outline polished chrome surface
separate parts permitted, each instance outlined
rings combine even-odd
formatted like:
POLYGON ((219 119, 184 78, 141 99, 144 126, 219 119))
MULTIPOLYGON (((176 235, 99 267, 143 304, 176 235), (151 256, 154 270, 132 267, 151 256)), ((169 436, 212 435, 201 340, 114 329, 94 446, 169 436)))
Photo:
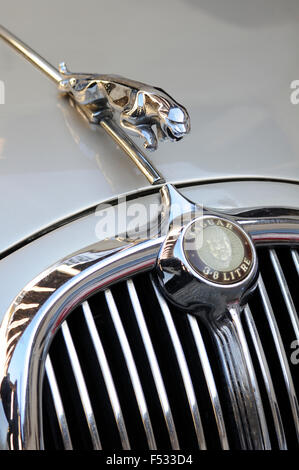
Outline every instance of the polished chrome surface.
POLYGON ((272 413, 275 430, 278 442, 279 449, 286 450, 287 446, 285 434, 281 417, 281 414, 277 400, 269 367, 265 355, 261 340, 257 329, 249 306, 247 305, 244 309, 244 314, 254 347, 257 355, 265 386, 272 413))
POLYGON ((286 280, 281 266, 277 255, 275 249, 270 249, 270 256, 273 266, 284 300, 294 331, 297 340, 299 341, 299 320, 297 312, 286 280))
MULTIPOLYGON (((254 401, 256 405, 258 418, 259 422, 260 422, 261 434, 263 441, 265 450, 271 449, 271 445, 266 421, 258 384, 249 349, 242 325, 240 315, 241 317, 241 310, 238 305, 230 306, 229 311, 230 317, 234 325, 237 338, 237 342, 239 340, 244 360, 244 369, 246 369, 247 367, 249 382, 250 380, 252 389, 254 401)), ((247 412, 250 407, 248 407, 247 412)), ((240 367, 240 364, 237 366, 240 367)), ((242 387, 239 388, 242 390, 242 387)), ((256 426, 252 426, 256 428, 256 426)))
POLYGON ((292 377, 290 370, 286 353, 285 349, 274 314, 273 309, 263 280, 260 274, 259 279, 258 286, 267 319, 275 345, 280 365, 284 380, 293 417, 294 424, 296 431, 298 442, 299 440, 299 410, 298 401, 292 377))
MULTIPOLYGON (((0 331, 1 336, 0 353, 2 384, 5 384, 7 396, 18 394, 18 407, 15 412, 16 427, 14 431, 14 448, 25 448, 30 449, 43 448, 42 424, 40 411, 40 400, 44 362, 51 340, 57 329, 76 304, 85 299, 88 294, 100 286, 104 287, 122 277, 127 276, 154 266, 161 241, 161 237, 153 240, 145 241, 135 244, 125 241, 117 240, 104 242, 82 251, 53 267, 31 282, 14 302, 2 323, 0 331), (37 354, 41 360, 35 361, 37 354), (23 314, 20 322, 20 313, 23 314), (32 302, 33 297, 37 300, 32 302), (43 289, 39 287, 44 284, 43 289)), ((11 411, 5 409, 7 404, 3 403, 5 414, 11 411)))
POLYGON ((261 210, 254 210, 246 211, 244 218, 239 216, 238 221, 251 236, 256 246, 261 245, 280 245, 294 243, 299 243, 299 210, 283 210, 271 208, 265 211, 261 210))
POLYGON ((66 419, 62 401, 56 379, 51 360, 49 355, 48 355, 45 362, 45 369, 50 388, 53 398, 53 400, 61 434, 65 450, 71 450, 73 449, 67 421, 66 419))
POLYGON ((144 429, 147 439, 149 449, 154 450, 157 448, 147 405, 138 373, 128 340, 124 329, 112 294, 110 290, 105 290, 105 297, 116 332, 122 349, 124 358, 128 369, 131 381, 138 406, 144 429))
POLYGON ((159 302, 160 307, 171 338, 184 385, 193 421, 198 443, 199 449, 206 449, 206 443, 198 406, 189 370, 181 343, 167 303, 155 284, 152 280, 156 296, 159 302))
POLYGON ((65 343, 68 354, 78 389, 85 415, 94 449, 97 450, 101 450, 102 448, 95 419, 92 407, 82 371, 80 364, 68 325, 66 321, 64 321, 61 326, 62 333, 65 343))
POLYGON ((165 387, 158 362, 146 324, 142 310, 134 284, 133 280, 131 279, 127 281, 127 286, 134 312, 142 338, 153 376, 160 402, 168 432, 172 449, 176 450, 180 449, 178 438, 171 410, 165 387))
POLYGON ((22 41, 5 28, 4 26, 0 25, 0 37, 13 47, 20 53, 29 61, 36 67, 44 73, 51 79, 56 83, 61 80, 61 75, 58 70, 32 49, 22 41))
POLYGON ((70 102, 73 106, 86 121, 90 123, 92 128, 98 128, 95 126, 100 125, 105 132, 113 139, 117 146, 121 148, 130 158, 146 178, 150 184, 155 185, 164 183, 164 179, 157 169, 154 166, 148 157, 135 143, 119 125, 106 113, 95 112, 93 108, 88 106, 84 106, 74 101, 74 97, 70 95, 70 102))
POLYGON ((124 150, 124 151, 131 159, 138 168, 146 178, 150 184, 160 184, 164 183, 164 179, 159 172, 154 166, 150 160, 126 134, 121 128, 111 120, 107 119, 102 119, 99 123, 108 135, 113 138, 117 145, 124 150))
POLYGON ((210 364, 208 356, 197 321, 195 317, 189 314, 188 315, 188 319, 192 332, 196 345, 198 352, 198 356, 202 366, 204 373, 210 397, 214 412, 214 414, 217 425, 221 446, 223 450, 229 450, 229 445, 223 414, 219 397, 213 374, 210 364))
MULTIPOLYGON (((198 316, 204 321, 217 345, 218 355, 225 373, 239 435, 241 447, 245 449, 270 449, 271 445, 259 389, 247 344, 239 317, 239 310, 249 293, 255 289, 257 278, 257 258, 254 246, 250 238, 237 222, 239 218, 232 216, 227 216, 201 207, 185 199, 172 185, 165 185, 161 191, 164 212, 168 225, 167 233, 157 261, 157 272, 161 289, 169 301, 179 308, 198 316), (211 263, 201 261, 198 254, 203 242, 199 240, 189 257, 185 247, 187 234, 194 225, 198 224, 189 238, 193 240, 199 233, 203 238, 203 231, 212 227, 219 231, 233 233, 236 239, 234 244, 228 241, 230 260, 235 254, 237 240, 241 248, 236 266, 228 269, 224 276, 221 268, 213 268, 211 263), (196 255, 198 260, 196 267, 192 260, 196 255), (200 261, 202 265, 200 270, 198 267, 200 261)), ((216 248, 227 251, 227 247, 217 234, 216 248)), ((166 301, 156 292, 165 312, 168 308, 166 301)), ((224 424, 220 417, 218 426, 224 424)))
POLYGON ((158 140, 168 140, 177 141, 183 138, 190 130, 190 119, 186 109, 162 90, 130 79, 114 75, 102 75, 91 73, 74 73, 68 71, 65 63, 60 63, 59 70, 62 78, 59 83, 59 90, 72 96, 76 103, 83 107, 87 106, 91 109, 93 116, 92 122, 98 122, 102 115, 108 115, 116 111, 120 113, 119 117, 121 126, 130 133, 143 139, 145 148, 149 150, 157 150, 158 140), (157 135, 153 129, 154 124, 157 128, 157 135))
POLYGON ((178 307, 196 314, 205 316, 222 314, 231 304, 242 304, 247 295, 255 288, 257 277, 257 271, 258 265, 255 247, 250 237, 240 224, 237 217, 233 215, 228 216, 188 201, 176 188, 169 184, 165 184, 161 190, 161 194, 166 230, 165 240, 161 248, 157 262, 157 273, 161 288, 168 300, 178 307), (217 267, 221 262, 220 257, 224 255, 230 267, 225 270, 221 267, 217 267), (205 261, 199 254, 201 249, 205 249, 205 255, 210 254, 210 261, 205 261), (215 240, 212 244, 212 235, 205 236, 205 230, 213 229, 215 240))
POLYGON ((240 312, 238 307, 231 307, 223 316, 206 323, 214 339, 225 376, 236 425, 241 448, 243 449, 260 450, 271 448, 263 407, 258 386, 240 319, 240 312))
POLYGON ((299 277, 299 258, 298 251, 294 249, 291 251, 294 262, 298 275, 299 277))
MULTIPOLYGON (((25 287, 12 303, 2 322, 0 330, 0 357, 2 389, 7 397, 12 397, 17 404, 12 419, 16 425, 13 432, 7 431, 8 435, 7 446, 11 448, 22 448, 31 449, 43 447, 41 412, 40 406, 41 388, 45 360, 53 336, 72 309, 86 299, 93 291, 106 288, 121 278, 133 276, 137 272, 152 269, 155 265, 158 253, 164 240, 164 235, 154 239, 135 242, 125 239, 112 239, 95 244, 68 257, 42 273, 25 287), (36 361, 37 356, 40 360, 36 361)), ((238 217, 243 226, 258 244, 268 244, 270 239, 272 244, 288 244, 298 240, 298 214, 293 211, 267 212, 267 216, 251 210, 247 217, 244 212, 238 217)), ((6 400, 1 402, 4 414, 10 417, 11 409, 6 400)), ((289 390, 294 414, 298 420, 292 386, 289 390)), ((289 386, 289 370, 284 366, 286 384, 289 386)), ((199 426, 198 433, 204 448, 199 426)), ((191 406, 195 405, 190 394, 191 406)), ((198 418, 196 425, 201 426, 198 418)), ((277 348, 282 345, 278 341, 277 348)))
POLYGON ((84 316, 90 335, 94 349, 96 353, 106 386, 115 419, 118 428, 123 450, 130 450, 130 444, 129 440, 123 415, 114 383, 104 349, 95 325, 94 319, 91 313, 90 306, 86 300, 82 305, 84 316))

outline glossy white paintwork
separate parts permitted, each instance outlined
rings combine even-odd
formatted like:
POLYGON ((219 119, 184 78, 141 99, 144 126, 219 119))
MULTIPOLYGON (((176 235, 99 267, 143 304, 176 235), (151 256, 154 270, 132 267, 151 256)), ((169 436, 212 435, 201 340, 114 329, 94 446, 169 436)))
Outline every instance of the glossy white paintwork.
MULTIPOLYGON (((116 73, 164 88, 190 110, 192 133, 178 144, 161 144, 158 151, 149 156, 168 181, 212 181, 225 178, 260 177, 299 181, 299 107, 290 103, 290 82, 299 78, 299 3, 295 0, 267 0, 263 1, 217 0, 150 0, 88 0, 81 2, 77 0, 28 1, 10 0, 1 6, 1 23, 56 65, 64 59, 72 70, 116 73)), ((147 187, 147 182, 126 156, 122 154, 102 131, 92 131, 58 95, 53 84, 5 44, 0 42, 0 80, 4 80, 6 104, 0 106, 0 211, 1 215, 0 252, 59 220, 121 194, 147 187)), ((299 190, 290 185, 295 205, 299 202, 299 190)), ((207 198, 207 204, 214 199, 212 193, 207 198)))

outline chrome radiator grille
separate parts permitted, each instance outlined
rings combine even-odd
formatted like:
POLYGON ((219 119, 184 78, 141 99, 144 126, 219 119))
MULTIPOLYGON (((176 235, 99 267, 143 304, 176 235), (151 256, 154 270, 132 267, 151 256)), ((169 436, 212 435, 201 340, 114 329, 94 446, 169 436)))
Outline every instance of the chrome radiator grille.
MULTIPOLYGON (((45 448, 104 449, 196 449, 231 449, 240 447, 230 403, 213 342, 205 328, 194 316, 183 314, 167 303, 157 289, 150 273, 143 273, 118 283, 107 290, 95 294, 73 311, 55 336, 47 358, 43 394, 43 421, 45 448)), ((299 301, 298 288, 299 272, 298 251, 286 247, 258 249, 261 276, 258 288, 242 314, 242 323, 253 363, 265 417, 265 425, 273 448, 296 448, 299 441, 299 411, 296 392, 299 396, 299 364, 291 360, 295 341, 299 339, 299 301)))

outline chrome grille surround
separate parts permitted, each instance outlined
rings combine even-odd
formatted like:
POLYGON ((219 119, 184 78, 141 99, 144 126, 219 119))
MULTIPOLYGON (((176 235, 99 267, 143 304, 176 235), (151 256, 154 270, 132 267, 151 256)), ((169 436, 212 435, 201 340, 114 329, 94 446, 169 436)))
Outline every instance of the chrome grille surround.
MULTIPOLYGON (((14 301, 3 322, 2 329, 5 333, 1 344, 2 370, 2 384, 1 389, 3 410, 7 418, 8 446, 13 449, 40 449, 44 447, 42 427, 42 385, 45 368, 52 384, 52 389, 58 398, 56 402, 66 447, 70 448, 71 444, 68 428, 63 416, 63 408, 59 399, 59 391, 55 385, 55 377, 47 354, 54 335, 72 310, 95 291, 108 288, 120 279, 130 278, 135 274, 153 268, 164 236, 149 240, 143 240, 133 244, 130 240, 109 240, 83 250, 58 264, 31 282, 14 301)), ((299 242, 299 212, 281 210, 281 217, 279 210, 265 212, 259 210, 239 214, 239 221, 252 237, 256 245, 270 245, 291 244, 295 247, 299 242)), ((285 438, 271 378, 260 339, 256 332, 248 306, 245 310, 245 318, 252 336, 263 373, 281 448, 285 448, 285 438)), ((281 358, 281 365, 288 390, 294 421, 298 418, 297 401, 278 328, 271 313, 270 303, 260 278, 259 286, 276 346, 281 358)), ((152 354, 149 338, 139 315, 140 328, 143 332, 143 340, 152 359, 151 367, 165 412, 173 448, 178 446, 173 420, 167 404, 167 398, 163 391, 163 381, 152 354)), ((201 353, 201 359, 218 419, 217 427, 222 437, 222 447, 227 448, 225 429, 211 374, 193 318, 189 316, 190 325, 197 339, 196 344, 201 353)), ((197 412, 191 383, 185 368, 184 359, 174 331, 169 323, 178 356, 178 361, 184 371, 184 382, 197 426, 199 447, 205 448, 204 438, 201 434, 200 416, 197 412)), ((130 364, 130 373, 140 399, 140 408, 143 414, 150 448, 156 448, 146 408, 143 401, 131 356, 124 338, 123 346, 130 364)), ((102 367, 106 369, 106 378, 112 399, 124 448, 130 448, 124 421, 119 410, 117 397, 114 392, 113 380, 102 356, 102 367)), ((85 401, 88 420, 96 449, 101 446, 96 427, 80 375, 78 364, 74 363, 79 387, 81 386, 81 398, 85 401)), ((284 285, 274 251, 271 251, 279 281, 284 285)), ((291 316, 294 312, 288 292, 284 288, 284 295, 288 302, 288 309, 291 316)), ((64 327, 64 334, 72 350, 67 328, 64 327)), ((106 296, 113 311, 113 303, 108 290, 106 296)), ((292 252, 293 259, 297 262, 298 254, 295 248, 292 252)), ((131 285, 131 295, 134 299, 134 290, 131 285)), ((88 316, 88 307, 85 303, 85 312, 88 316)), ((99 341, 94 336, 93 340, 99 345, 99 341)), ((119 326, 119 338, 123 335, 119 326)))

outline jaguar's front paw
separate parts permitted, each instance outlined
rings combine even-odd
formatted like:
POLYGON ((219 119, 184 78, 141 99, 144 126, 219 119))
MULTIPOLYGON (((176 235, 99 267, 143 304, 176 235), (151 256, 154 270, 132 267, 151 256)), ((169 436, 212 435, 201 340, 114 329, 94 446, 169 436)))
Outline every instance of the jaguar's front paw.
POLYGON ((149 151, 153 151, 157 150, 157 143, 155 142, 151 142, 145 141, 144 144, 144 148, 149 151))
POLYGON ((154 132, 150 127, 146 126, 142 126, 141 131, 141 133, 144 138, 144 148, 145 148, 150 151, 154 151, 157 150, 158 143, 157 138, 154 132))

